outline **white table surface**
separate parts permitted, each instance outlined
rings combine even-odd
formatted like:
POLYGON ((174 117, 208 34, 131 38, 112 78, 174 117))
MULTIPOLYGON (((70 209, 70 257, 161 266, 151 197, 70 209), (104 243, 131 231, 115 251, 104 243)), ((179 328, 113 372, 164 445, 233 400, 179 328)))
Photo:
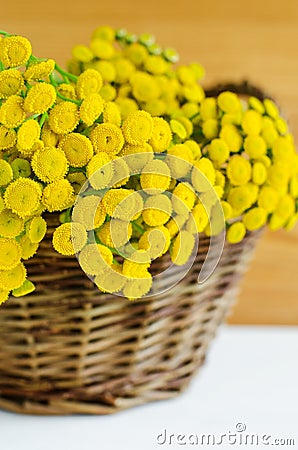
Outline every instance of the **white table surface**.
POLYGON ((226 449, 257 448, 298 448, 298 327, 278 327, 222 326, 212 345, 206 363, 185 393, 175 399, 142 406, 110 416, 78 416, 56 417, 23 416, 0 411, 0 450, 151 450, 159 448, 175 449, 212 448, 226 449), (200 444, 203 433, 215 435, 216 444, 189 445, 197 435, 200 444), (259 445, 241 445, 240 434, 245 442, 245 435, 258 435, 259 445), (274 439, 295 439, 295 445, 283 445, 285 441, 280 440, 278 446, 274 439), (226 437, 220 446, 221 435, 231 432, 230 438, 226 437), (177 434, 186 435, 178 442, 177 434), (241 433, 241 424, 247 429, 241 433), (262 442, 262 435, 268 436, 262 442), (170 434, 174 434, 170 444, 170 434), (159 444, 156 438, 160 433, 159 444), (165 430, 167 438, 164 444, 165 430))

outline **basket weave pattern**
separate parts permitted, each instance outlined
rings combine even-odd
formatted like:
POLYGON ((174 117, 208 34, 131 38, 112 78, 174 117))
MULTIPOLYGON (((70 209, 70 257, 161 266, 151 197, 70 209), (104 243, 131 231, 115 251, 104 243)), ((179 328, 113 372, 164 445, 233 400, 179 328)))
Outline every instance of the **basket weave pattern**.
MULTIPOLYGON (((68 414, 72 413, 107 414, 147 402, 173 397, 186 388, 193 375, 202 364, 208 347, 217 329, 235 299, 239 278, 245 270, 259 233, 251 233, 238 245, 225 244, 223 254, 213 275, 202 285, 197 285, 197 278, 209 248, 209 238, 201 236, 198 253, 193 266, 182 281, 170 290, 159 295, 132 302, 121 297, 100 293, 82 271, 75 257, 64 257, 54 252, 51 246, 51 228, 47 237, 40 247, 38 255, 27 263, 30 277, 37 285, 37 291, 20 299, 12 299, 0 309, 0 407, 17 412, 39 414, 68 414)), ((165 256, 154 263, 156 271, 167 262, 165 256)))

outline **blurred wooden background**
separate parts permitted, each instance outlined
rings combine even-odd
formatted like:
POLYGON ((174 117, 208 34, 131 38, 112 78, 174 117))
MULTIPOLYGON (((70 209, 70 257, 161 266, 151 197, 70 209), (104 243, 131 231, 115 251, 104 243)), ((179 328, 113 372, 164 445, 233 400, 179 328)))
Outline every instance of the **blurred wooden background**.
MULTIPOLYGON (((140 1, 136 0, 115 0, 111 1, 93 0, 78 1, 64 0, 52 0, 48 2, 13 0, 3 0, 1 6, 1 28, 9 32, 24 35, 32 41, 36 56, 52 57, 63 65, 69 57, 72 46, 77 43, 88 43, 91 32, 96 26, 106 24, 119 28, 124 27, 131 32, 149 32, 155 35, 160 45, 174 47, 181 54, 181 63, 188 63, 195 60, 201 62, 206 68, 205 86, 211 85, 216 81, 248 79, 252 82, 263 87, 274 96, 286 114, 298 143, 298 0, 186 0, 178 2, 159 0, 140 1)), ((243 283, 240 298, 230 319, 230 323, 259 323, 298 324, 298 226, 292 233, 278 232, 271 234, 267 232, 258 247, 253 264, 243 283)))

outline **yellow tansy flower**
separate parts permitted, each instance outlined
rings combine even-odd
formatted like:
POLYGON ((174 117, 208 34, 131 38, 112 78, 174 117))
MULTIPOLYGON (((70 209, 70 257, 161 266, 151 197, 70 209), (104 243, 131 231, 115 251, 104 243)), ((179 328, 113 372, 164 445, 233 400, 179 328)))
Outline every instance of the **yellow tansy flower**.
POLYGON ((83 99, 90 94, 99 93, 103 83, 102 77, 99 72, 93 69, 86 69, 83 73, 79 75, 77 82, 76 87, 77 94, 80 99, 83 99))
POLYGON ((35 289, 35 285, 30 281, 26 279, 23 283, 19 288, 13 289, 12 294, 15 297, 21 297, 28 294, 33 292, 35 289))
POLYGON ((152 146, 155 152, 162 152, 168 149, 172 139, 172 134, 171 129, 169 125, 163 118, 159 117, 153 117, 153 127, 152 134, 150 138, 149 142, 152 146))
POLYGON ((247 135, 259 135, 261 131, 262 127, 262 117, 260 113, 254 110, 248 110, 244 113, 242 121, 242 127, 244 131, 247 135))
POLYGON ((148 271, 147 273, 142 273, 143 277, 142 278, 132 279, 127 280, 124 286, 123 290, 123 294, 130 300, 135 300, 140 298, 144 296, 149 293, 152 286, 152 278, 148 271))
POLYGON ((12 148, 15 145, 16 141, 16 133, 14 129, 9 129, 5 127, 2 125, 0 125, 0 150, 4 150, 12 148))
POLYGON ((91 40, 90 47, 91 50, 96 57, 102 59, 111 59, 114 55, 115 54, 115 50, 112 44, 106 40, 98 38, 96 38, 91 40))
POLYGON ((30 65, 26 70, 24 74, 24 78, 28 81, 34 80, 35 81, 45 79, 54 71, 55 65, 55 61, 52 59, 48 59, 47 61, 43 61, 35 64, 30 65))
POLYGON ((10 210, 8 209, 4 209, 4 210, 0 212, 0 235, 6 237, 13 237, 18 236, 23 229, 24 225, 24 221, 17 215, 10 210))
POLYGON ((189 183, 181 182, 173 190, 171 199, 172 203, 173 209, 177 214, 186 214, 191 211, 195 203, 196 199, 196 195, 192 187, 189 183))
POLYGON ((167 156, 166 161, 170 169, 172 177, 176 179, 181 178, 186 176, 192 168, 193 159, 193 155, 191 149, 187 145, 183 144, 176 144, 170 148, 167 152, 167 156))
POLYGON ((77 45, 73 47, 72 52, 72 56, 79 61, 84 63, 89 62, 93 59, 93 53, 90 48, 84 45, 77 45))
POLYGON ((250 135, 245 139, 244 144, 244 148, 249 157, 254 159, 259 158, 265 155, 266 153, 266 148, 267 148, 265 140, 260 136, 250 135))
POLYGON ((21 177, 11 183, 6 189, 4 196, 5 203, 8 208, 21 217, 29 216, 39 207, 42 191, 40 185, 36 181, 26 178, 21 177))
POLYGON ((171 236, 169 230, 164 226, 159 226, 157 227, 151 228, 144 232, 141 236, 138 242, 139 249, 142 249, 148 251, 151 259, 153 260, 161 256, 166 253, 169 248, 171 241, 171 236))
POLYGON ((163 194, 159 194, 152 196, 148 197, 146 201, 145 200, 144 210, 142 214, 144 220, 147 225, 152 226, 160 226, 165 224, 170 218, 172 210, 172 204, 170 198, 163 194))
POLYGON ((100 94, 96 93, 88 95, 84 98, 84 99, 80 107, 79 112, 80 118, 87 126, 91 126, 95 121, 102 114, 104 107, 104 101, 100 94))
POLYGON ((242 145, 242 139, 241 135, 235 125, 229 124, 225 124, 222 128, 220 132, 220 138, 222 138, 227 144, 228 145, 231 152, 237 152, 241 149, 242 145))
MULTIPOLYGON (((20 261, 21 255, 21 247, 15 239, 3 237, 0 237, 0 267, 1 271, 4 270, 8 270, 12 269, 18 265, 20 261)), ((1 281, 0 284, 1 287, 1 281)))
POLYGON ((113 123, 103 123, 98 125, 91 131, 90 138, 96 153, 100 152, 104 152, 110 155, 115 155, 119 153, 122 148, 124 144, 124 138, 121 129, 113 123))
POLYGON ((150 114, 145 111, 141 110, 136 112, 129 115, 125 120, 122 126, 122 131, 125 139, 129 144, 136 145, 141 144, 148 141, 151 137, 153 129, 153 120, 150 114))
POLYGON ((70 256, 82 250, 85 245, 87 241, 87 233, 83 225, 79 223, 73 222, 69 222, 63 224, 56 228, 53 234, 53 239, 52 241, 54 249, 59 253, 66 256, 70 256))
POLYGON ((234 93, 232 92, 227 91, 220 93, 217 99, 218 105, 225 113, 234 113, 238 111, 241 109, 241 105, 239 97, 234 93))
POLYGON ((17 135, 17 145, 19 150, 30 150, 33 146, 38 140, 39 139, 41 130, 39 125, 37 121, 33 119, 29 119, 22 124, 18 130, 17 135))
POLYGON ((121 126, 121 116, 119 107, 113 102, 109 101, 104 105, 103 116, 103 121, 106 123, 111 123, 119 127, 121 126))
POLYGON ((170 184, 171 178, 171 173, 169 168, 167 164, 160 160, 152 160, 147 163, 144 167, 141 174, 140 179, 141 186, 144 191, 150 195, 154 195, 163 191, 167 190, 170 184))
POLYGON ((47 111, 52 107, 56 100, 56 91, 54 87, 50 84, 41 82, 34 85, 27 93, 24 103, 24 108, 28 113, 35 114, 41 114, 47 111))
POLYGON ((99 228, 104 222, 106 218, 106 212, 101 201, 100 197, 94 195, 90 195, 78 199, 75 204, 72 215, 72 220, 76 222, 81 223, 85 227, 87 231, 93 230, 99 228))
POLYGON ((132 227, 131 223, 118 219, 113 219, 105 223, 96 234, 102 243, 107 246, 113 248, 119 248, 128 242, 132 235, 132 227))
POLYGON ((104 152, 100 152, 92 157, 87 166, 86 170, 86 174, 92 187, 95 189, 103 189, 111 186, 111 182, 114 172, 113 163, 110 157, 104 152))
POLYGON ((227 231, 226 238, 229 243, 234 244, 241 242, 245 236, 246 232, 246 230, 245 225, 241 222, 235 222, 229 227, 227 231))
POLYGON ((79 114, 77 106, 73 102, 63 101, 57 105, 50 111, 49 116, 48 123, 51 129, 54 133, 63 135, 71 132, 75 129, 79 122, 79 114))
POLYGON ((0 305, 6 301, 8 300, 10 292, 10 290, 0 288, 0 305))
POLYGON ((15 289, 19 288, 24 282, 26 278, 26 270, 23 264, 19 263, 18 265, 13 268, 9 270, 0 270, 0 285, 2 289, 12 290, 15 289))
POLYGON ((102 200, 104 208, 108 214, 112 217, 127 221, 135 220, 143 211, 143 200, 140 194, 137 191, 120 188, 118 189, 111 189, 106 192, 102 200))
POLYGON ((243 217, 243 222, 247 230, 251 231, 256 230, 264 226, 266 222, 267 218, 267 211, 264 209, 259 207, 255 207, 246 212, 243 217))
POLYGON ((91 159, 93 155, 93 149, 91 141, 85 136, 79 133, 72 132, 68 134, 61 139, 59 143, 59 148, 64 152, 68 162, 70 166, 75 167, 83 167, 87 165, 91 159))
POLYGON ((20 71, 13 69, 9 69, 7 70, 3 70, 0 74, 0 99, 6 99, 12 95, 16 95, 20 93, 24 85, 24 80, 22 75, 20 71))
POLYGON ((32 158, 31 164, 34 171, 38 178, 42 181, 49 183, 58 179, 62 178, 66 175, 68 168, 68 164, 66 156, 63 150, 59 148, 51 147, 46 147, 42 149, 35 152, 32 158))
POLYGON ((27 229, 28 236, 31 242, 34 243, 38 243, 42 241, 46 233, 47 229, 47 222, 41 217, 34 217, 29 223, 27 229))
POLYGON ((30 57, 32 52, 31 44, 27 38, 20 36, 7 36, 0 40, 0 59, 6 67, 17 67, 22 65, 26 63, 30 57))
POLYGON ((158 98, 160 94, 160 88, 155 78, 151 75, 144 72, 137 71, 131 76, 130 81, 132 87, 133 97, 137 100, 143 102, 147 102, 154 99, 158 98))
POLYGON ((209 156, 214 163, 216 163, 217 166, 221 166, 228 158, 230 154, 228 145, 227 144, 223 139, 213 139, 208 148, 208 152, 209 156))
POLYGON ((12 95, 4 102, 0 108, 0 122, 7 128, 15 128, 19 126, 26 118, 26 114, 23 108, 23 99, 16 95, 12 95))
POLYGON ((79 263, 83 271, 89 275, 98 275, 104 272, 109 269, 112 265, 113 259, 113 255, 110 249, 103 245, 99 244, 87 244, 82 250, 79 255, 79 263))
POLYGON ((244 185, 249 181, 251 177, 251 173, 252 169, 249 161, 240 155, 234 155, 228 163, 227 168, 227 175, 229 179, 233 185, 244 185))
POLYGON ((9 184, 12 181, 13 177, 13 171, 10 164, 7 161, 0 159, 0 186, 5 186, 9 184))
POLYGON ((66 208, 72 206, 74 202, 74 196, 73 187, 67 179, 59 179, 49 184, 44 188, 43 192, 42 201, 45 206, 49 212, 57 211, 61 211, 66 208))
POLYGON ((179 266, 185 264, 189 259, 194 248, 195 243, 195 239, 192 233, 185 230, 181 230, 175 239, 172 246, 171 251, 171 258, 174 264, 179 266))
POLYGON ((94 282, 99 289, 103 292, 115 293, 121 291, 125 284, 127 279, 126 277, 122 275, 122 266, 113 264, 112 263, 111 267, 107 267, 105 271, 96 276, 95 277, 94 282))
POLYGON ((125 144, 120 154, 121 157, 125 157, 125 160, 131 171, 133 173, 139 174, 147 163, 153 159, 154 155, 152 146, 147 143, 140 144, 142 145, 137 145, 125 144))

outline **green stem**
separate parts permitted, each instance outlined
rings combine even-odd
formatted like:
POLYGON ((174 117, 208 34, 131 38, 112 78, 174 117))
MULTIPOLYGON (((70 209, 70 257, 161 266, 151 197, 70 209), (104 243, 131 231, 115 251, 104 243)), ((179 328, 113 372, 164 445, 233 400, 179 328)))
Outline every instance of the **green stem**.
POLYGON ((77 100, 68 98, 61 94, 62 93, 57 92, 57 96, 63 100, 66 101, 72 102, 78 105, 79 106, 81 105, 82 101, 77 100))
POLYGON ((189 120, 193 120, 194 119, 200 115, 200 111, 199 111, 193 115, 189 118, 189 120))
POLYGON ((134 229, 139 232, 143 234, 145 230, 144 229, 144 228, 140 226, 140 225, 135 222, 131 222, 134 229))
POLYGON ((50 74, 49 77, 51 84, 55 87, 59 86, 59 85, 55 79, 54 78, 52 74, 50 74))
POLYGON ((65 71, 56 63, 55 66, 55 70, 60 73, 63 77, 66 77, 72 79, 73 81, 77 81, 78 77, 65 71))
POLYGON ((39 123, 40 127, 42 127, 44 123, 48 118, 48 113, 46 112, 42 114, 41 119, 39 123))
POLYGON ((2 30, 0 30, 0 34, 7 36, 12 36, 10 34, 2 30))

